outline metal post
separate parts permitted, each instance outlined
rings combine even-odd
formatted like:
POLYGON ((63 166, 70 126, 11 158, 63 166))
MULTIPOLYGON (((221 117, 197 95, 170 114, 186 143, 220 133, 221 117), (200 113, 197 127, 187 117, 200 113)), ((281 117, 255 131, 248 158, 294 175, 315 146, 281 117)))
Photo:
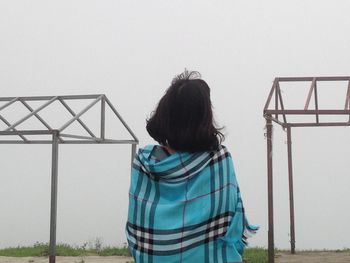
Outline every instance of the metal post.
POLYGON ((50 234, 49 255, 49 263, 55 263, 56 249, 56 234, 57 212, 57 196, 58 162, 58 144, 59 134, 58 130, 53 132, 52 141, 52 167, 51 174, 52 172, 51 179, 51 203, 50 226, 50 234))
MULTIPOLYGON (((276 83, 275 92, 275 110, 278 110, 279 108, 279 99, 278 94, 279 96, 278 90, 278 86, 276 83)), ((279 115, 277 114, 275 114, 275 117, 278 121, 279 119, 279 115)))
POLYGON ((293 177, 292 156, 292 147, 291 132, 291 128, 289 125, 287 128, 287 136, 288 156, 288 167, 289 187, 289 193, 290 213, 290 226, 291 246, 291 253, 295 255, 295 228, 294 207, 294 200, 293 181, 293 177))
POLYGON ((100 126, 101 124, 100 131, 100 137, 101 139, 105 139, 105 96, 103 96, 101 100, 101 121, 100 126))
MULTIPOLYGON (((345 108, 344 108, 345 110, 348 109, 350 110, 350 77, 349 79, 347 92, 345 104, 345 108)), ((349 116, 349 121, 348 121, 350 124, 350 113, 349 116)))
POLYGON ((272 127, 271 115, 268 115, 264 118, 266 118, 266 127, 267 149, 267 156, 268 188, 268 262, 270 263, 274 263, 274 226, 273 205, 273 159, 272 152, 273 154, 272 147, 272 134, 273 132, 272 127))
POLYGON ((135 159, 136 151, 136 144, 132 144, 131 155, 131 166, 132 168, 134 157, 135 159))

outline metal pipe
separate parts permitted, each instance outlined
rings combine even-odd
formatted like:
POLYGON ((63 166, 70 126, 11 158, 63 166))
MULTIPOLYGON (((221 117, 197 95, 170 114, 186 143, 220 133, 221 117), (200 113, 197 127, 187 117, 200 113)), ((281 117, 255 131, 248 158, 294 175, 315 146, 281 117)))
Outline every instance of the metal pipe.
POLYGON ((6 103, 2 106, 1 105, 0 110, 2 110, 9 106, 18 100, 18 97, 14 97, 13 99, 6 103))
MULTIPOLYGON (((315 92, 314 91, 315 105, 315 109, 318 110, 319 110, 318 103, 318 98, 317 87, 317 83, 315 82, 314 90, 315 92)), ((320 114, 316 113, 316 123, 319 123, 319 115, 320 114)))
POLYGON ((114 107, 107 97, 105 98, 107 103, 110 107, 111 109, 122 123, 124 126, 128 131, 135 141, 138 141, 138 138, 136 136, 127 124, 123 119, 116 109, 114 107))
POLYGON ((120 140, 106 139, 102 140, 99 139, 95 140, 68 140, 64 141, 64 144, 138 144, 138 142, 133 140, 120 140))
MULTIPOLYGON (((52 130, 52 129, 48 123, 43 120, 36 112, 34 115, 48 130, 52 130)), ((31 112, 33 112, 34 111, 32 107, 24 101, 20 99, 19 101, 31 112)))
POLYGON ((289 123, 287 124, 291 127, 326 127, 343 126, 350 126, 350 122, 342 122, 336 123, 331 122, 327 123, 289 123))
POLYGON ((309 105, 313 91, 315 87, 316 82, 316 78, 313 78, 312 83, 309 90, 307 98, 305 105, 304 110, 308 110, 309 105))
POLYGON ((26 141, 14 140, 0 140, 0 144, 52 144, 52 140, 30 140, 26 141))
MULTIPOLYGON (((276 84, 275 91, 275 110, 278 110, 279 108, 279 100, 278 96, 279 96, 278 90, 278 86, 276 84)), ((275 119, 279 120, 279 115, 277 114, 275 114, 275 119)))
POLYGON ((50 232, 49 255, 49 263, 55 263, 56 259, 56 239, 57 217, 57 200, 58 178, 58 146, 59 142, 58 140, 59 136, 59 132, 58 131, 54 131, 52 135, 52 157, 51 180, 51 191, 50 224, 50 232))
POLYGON ((54 130, 21 130, 13 130, 11 131, 0 131, 0 135, 48 135, 52 134, 54 130))
POLYGON ((273 82, 273 83, 272 87, 268 96, 268 98, 266 102, 264 107, 264 111, 266 111, 268 108, 274 92, 276 89, 276 84, 278 83, 278 79, 276 77, 273 82))
MULTIPOLYGON (((76 114, 68 105, 64 100, 59 98, 59 100, 63 106, 67 109, 70 114, 74 117, 76 116, 76 114)), ((96 136, 94 134, 85 124, 79 117, 77 120, 88 133, 94 138, 96 138, 96 136)))
MULTIPOLYGON (((289 82, 306 81, 311 81, 315 78, 313 77, 278 77, 279 81, 284 82, 289 82)), ((346 81, 350 79, 350 77, 348 76, 333 76, 329 77, 325 76, 327 77, 316 77, 316 80, 319 81, 346 81)))
POLYGON ((284 128, 286 125, 286 123, 284 123, 276 119, 270 115, 271 117, 272 118, 266 117, 265 116, 266 120, 268 118, 272 120, 274 122, 280 125, 284 128))
MULTIPOLYGON (((345 104, 345 109, 349 109, 350 111, 350 79, 349 79, 347 92, 345 104)), ((349 123, 350 121, 350 113, 349 115, 349 123)))
POLYGON ((96 138, 86 136, 78 135, 68 134, 60 133, 60 136, 63 137, 72 138, 86 140, 100 141, 103 139, 98 138, 94 137, 96 138))
MULTIPOLYGON (((50 127, 50 126, 44 119, 40 117, 40 115, 36 113, 36 114, 33 115, 49 130, 53 130, 54 129, 50 127)), ((32 107, 23 100, 20 99, 20 102, 31 112, 33 112, 34 111, 32 107)), ((62 142, 62 139, 59 137, 60 142, 62 142)))
MULTIPOLYGON (((285 109, 284 106, 284 105, 283 101, 280 87, 279 83, 277 83, 277 88, 278 94, 280 101, 282 111, 283 110, 285 109)), ((283 117, 284 123, 287 123, 287 120, 285 114, 283 114, 283 117)))
POLYGON ((281 114, 300 115, 311 115, 315 114, 324 115, 346 115, 350 114, 350 110, 334 110, 326 109, 324 110, 265 110, 264 113, 267 114, 281 114))
POLYGON ((344 110, 345 108, 345 110, 350 109, 350 81, 349 79, 348 85, 346 97, 345 104, 344 110))
MULTIPOLYGON (((62 142, 59 143, 62 144, 134 144, 138 145, 138 142, 133 140, 114 140, 104 139, 106 140, 97 141, 89 140, 91 141, 83 140, 66 140, 62 142)), ((14 140, 0 140, 0 144, 52 144, 52 140, 29 140, 25 142, 26 141, 14 140)))
POLYGON ((15 127, 22 123, 29 118, 37 113, 41 110, 46 107, 57 99, 57 95, 56 97, 51 97, 51 99, 35 110, 18 121, 16 122, 6 129, 6 131, 9 131, 15 127))
MULTIPOLYGON (((6 125, 10 127, 11 125, 4 117, 0 115, 0 120, 2 120, 6 125)), ((22 138, 23 141, 27 142, 28 140, 26 137, 21 134, 19 134, 19 137, 22 138)), ((17 131, 15 128, 12 130, 17 131)), ((9 134, 12 135, 13 135, 13 133, 9 134)))
MULTIPOLYGON (((273 127, 272 122, 270 118, 266 118, 266 128, 267 150, 267 175, 268 197, 268 261, 269 263, 273 263, 275 262, 274 257, 274 226, 273 203, 273 149, 272 139, 273 133, 273 127)), ((268 117, 272 117, 271 114, 270 116, 266 116, 268 117)))
MULTIPOLYGON (((67 100, 84 99, 94 99, 98 98, 101 94, 89 94, 87 95, 71 95, 57 96, 61 99, 67 100)), ((49 100, 54 96, 25 96, 23 97, 19 97, 17 98, 22 99, 26 101, 36 101, 49 100)), ((9 101, 15 99, 16 97, 0 97, 0 101, 9 101)))
POLYGON ((291 128, 289 125, 287 128, 287 140, 288 164, 288 168, 289 188, 289 194, 290 214, 290 226, 291 246, 291 253, 295 255, 295 226, 294 205, 294 198, 293 181, 292 150, 291 128))
POLYGON ((86 112, 92 107, 99 101, 100 101, 103 95, 101 95, 97 98, 82 110, 66 123, 61 127, 58 130, 61 132, 65 129, 72 123, 76 120, 82 115, 86 112))
POLYGON ((103 96, 101 100, 101 116, 100 131, 100 135, 101 139, 104 139, 105 137, 105 96, 103 96))

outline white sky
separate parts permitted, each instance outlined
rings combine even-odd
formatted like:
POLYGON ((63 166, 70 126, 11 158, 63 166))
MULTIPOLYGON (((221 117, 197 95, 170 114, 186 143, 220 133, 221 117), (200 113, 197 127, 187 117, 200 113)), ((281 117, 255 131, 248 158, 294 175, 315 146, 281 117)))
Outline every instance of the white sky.
MULTIPOLYGON (((267 232, 266 157, 262 109, 274 76, 289 76, 349 75, 350 2, 346 0, 331 1, 319 0, 271 1, 209 1, 205 0, 93 1, 46 1, 0 0, 0 96, 51 95, 105 93, 139 137, 141 146, 152 142, 144 128, 145 120, 167 88, 173 76, 186 68, 200 71, 212 90, 212 99, 218 122, 226 127, 226 143, 233 156, 247 212, 251 222, 261 226, 260 232, 250 243, 254 246, 267 246, 267 232)), ((126 146, 65 146, 60 146, 58 233, 58 241, 79 245, 100 236, 105 244, 121 244, 124 240, 124 223, 126 217, 130 151, 126 146)), ((349 167, 348 162, 350 137, 349 128, 299 129, 293 131, 295 176, 296 234, 297 248, 337 248, 350 247, 347 225, 350 219, 348 204, 349 167)), ((0 145, 0 247, 48 241, 49 216, 50 146, 30 146, 0 145)), ((289 243, 287 176, 285 134, 279 127, 275 127, 275 176, 276 246, 282 248, 288 247, 289 243)), ((343 101, 338 101, 331 89, 323 95, 324 106, 333 103, 343 108, 343 101)), ((299 100, 298 95, 290 94, 290 99, 299 100)), ((5 116, 11 119, 11 112, 5 116)))

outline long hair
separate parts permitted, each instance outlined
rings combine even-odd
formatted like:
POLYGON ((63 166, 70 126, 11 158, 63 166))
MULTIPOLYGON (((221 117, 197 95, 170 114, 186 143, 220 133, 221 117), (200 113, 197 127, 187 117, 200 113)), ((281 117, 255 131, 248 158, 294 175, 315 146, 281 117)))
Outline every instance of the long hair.
POLYGON ((167 90, 165 94, 160 100, 156 109, 147 121, 146 129, 152 138, 162 145, 167 146, 177 151, 183 151, 194 152, 216 150, 224 139, 224 135, 220 131, 220 129, 215 127, 215 123, 213 119, 212 106, 210 98, 210 89, 207 83, 203 80, 198 72, 185 70, 184 72, 177 76, 172 80, 171 85, 167 90))

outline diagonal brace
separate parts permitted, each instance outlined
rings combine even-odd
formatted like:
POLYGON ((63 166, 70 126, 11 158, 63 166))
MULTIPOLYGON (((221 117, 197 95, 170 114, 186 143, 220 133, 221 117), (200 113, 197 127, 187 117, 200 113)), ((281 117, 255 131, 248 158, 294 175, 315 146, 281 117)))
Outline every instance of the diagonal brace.
MULTIPOLYGON (((345 104, 345 110, 348 110, 346 109, 350 110, 350 79, 349 79, 347 92, 345 104)), ((350 113, 349 115, 349 123, 350 121, 350 113)))
MULTIPOLYGON (((34 115, 48 130, 52 130, 52 129, 47 122, 43 119, 36 113, 34 115)), ((27 103, 23 100, 20 99, 19 101, 31 112, 33 112, 34 111, 32 107, 27 103)))
POLYGON ((13 99, 2 106, 1 105, 0 110, 2 110, 9 106, 18 100, 18 97, 14 98, 13 99))
POLYGON ((309 90, 309 91, 306 103, 305 104, 304 110, 308 110, 309 105, 311 98, 311 97, 316 85, 316 78, 313 78, 311 86, 309 90))
POLYGON ((345 108, 345 110, 350 109, 350 81, 349 79, 347 93, 346 98, 344 110, 345 108))
MULTIPOLYGON (((88 133, 94 138, 96 138, 96 136, 94 134, 85 124, 80 118, 77 118, 77 120, 88 133)), ((59 99, 59 100, 63 106, 67 109, 70 114, 74 117, 76 116, 76 114, 67 104, 63 99, 59 99)))
POLYGON ((96 103, 100 101, 103 96, 104 95, 100 95, 99 97, 92 102, 82 110, 66 123, 63 126, 59 128, 60 133, 61 132, 65 129, 70 125, 82 115, 95 105, 96 103))
MULTIPOLYGON (((0 119, 8 126, 10 127, 11 125, 4 117, 0 115, 0 119)), ((22 141, 28 142, 28 140, 25 136, 21 135, 18 135, 24 140, 22 141)), ((17 131, 15 128, 12 130, 17 131)))
POLYGON ((112 103, 111 103, 107 97, 105 99, 110 108, 122 123, 126 129, 127 129, 129 133, 133 138, 134 140, 138 142, 138 138, 136 136, 124 120, 118 112, 114 107, 112 103))
MULTIPOLYGON (((42 118, 41 118, 39 114, 35 113, 34 115, 47 129, 51 131, 53 130, 47 122, 42 118)), ((30 105, 23 100, 21 99, 18 100, 31 112, 35 111, 34 110, 30 105)), ((61 143, 63 141, 62 138, 58 137, 58 139, 61 143)))
POLYGON ((265 111, 269 108, 270 102, 272 98, 273 94, 274 93, 276 89, 276 85, 279 81, 278 77, 277 79, 276 77, 273 82, 272 88, 271 89, 267 100, 264 107, 264 111, 265 111))
POLYGON ((10 131, 12 129, 25 121, 43 109, 55 101, 58 97, 56 96, 54 97, 52 97, 49 101, 45 103, 41 106, 24 117, 6 129, 6 131, 10 131))

